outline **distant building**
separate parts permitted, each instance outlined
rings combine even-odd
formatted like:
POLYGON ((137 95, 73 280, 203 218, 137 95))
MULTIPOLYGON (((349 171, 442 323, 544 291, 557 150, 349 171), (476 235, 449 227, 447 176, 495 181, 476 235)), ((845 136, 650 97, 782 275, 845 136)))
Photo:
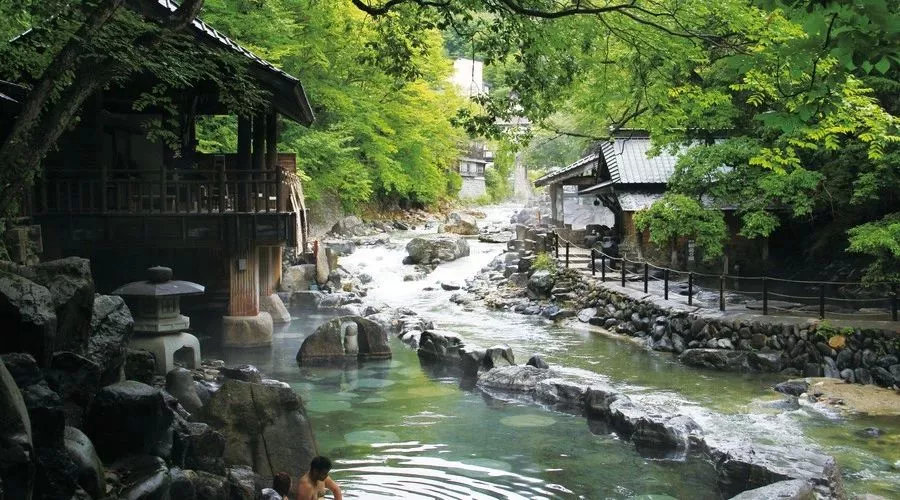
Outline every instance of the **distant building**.
MULTIPOLYGON (((464 144, 460 145, 460 156, 458 166, 458 171, 463 180, 458 196, 462 199, 477 198, 486 195, 485 170, 493 165, 493 152, 482 142, 471 139, 464 144)), ((483 81, 483 62, 471 59, 459 58, 454 61, 454 71, 451 80, 461 94, 469 98, 485 93, 487 89, 483 81)))

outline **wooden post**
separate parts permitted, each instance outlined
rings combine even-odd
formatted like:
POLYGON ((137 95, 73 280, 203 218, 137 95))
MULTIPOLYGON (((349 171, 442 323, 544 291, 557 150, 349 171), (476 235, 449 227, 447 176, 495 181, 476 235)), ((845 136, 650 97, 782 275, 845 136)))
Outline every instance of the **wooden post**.
POLYGON ((565 243, 565 268, 569 268, 570 245, 568 241, 567 240, 565 243))
POLYGON ((825 319, 825 288, 826 284, 822 283, 820 286, 819 309, 819 315, 820 319, 825 319))
POLYGON ((644 293, 648 293, 648 288, 649 268, 648 263, 644 263, 643 275, 643 279, 644 293))
POLYGON ((232 254, 229 260, 229 286, 230 290, 228 312, 228 316, 257 316, 259 312, 259 269, 258 262, 259 254, 257 248, 253 247, 247 249, 239 250, 232 254))
MULTIPOLYGON (((280 165, 278 163, 278 116, 276 112, 272 111, 266 115, 266 164, 267 176, 272 174, 274 180, 275 212, 283 211, 281 204, 281 200, 282 174, 280 165)), ((267 201, 267 212, 268 210, 268 199, 267 201)))
POLYGON ((252 165, 251 150, 251 120, 245 116, 238 116, 237 168, 242 172, 237 183, 237 195, 238 199, 235 207, 235 211, 244 212, 248 211, 248 195, 245 171, 249 173, 252 165))
POLYGON ((606 257, 604 253, 601 257, 601 281, 605 282, 606 268, 606 257))
POLYGON ((625 288, 626 276, 626 262, 624 258, 623 257, 621 264, 621 286, 625 288))
POLYGON ((725 311, 724 290, 725 276, 720 274, 719 293, 719 307, 721 311, 725 311))
POLYGON ((664 271, 664 300, 668 300, 669 296, 669 270, 667 267, 664 271))
POLYGON ((762 281, 762 307, 763 315, 768 315, 768 287, 767 278, 763 276, 762 281))
POLYGON ((262 189, 259 182, 267 180, 267 174, 264 173, 266 160, 266 145, 265 143, 267 134, 266 125, 267 122, 265 114, 259 113, 253 119, 252 133, 253 137, 252 164, 251 183, 252 211, 260 211, 259 203, 261 193, 264 203, 268 202, 267 189, 265 189, 268 183, 262 182, 262 189))
POLYGON ((559 239, 558 235, 555 231, 553 234, 554 238, 554 244, 555 258, 558 259, 559 257, 559 239))
POLYGON ((591 247, 590 254, 591 272, 592 276, 596 276, 596 263, 595 250, 591 247))
POLYGON ((693 285, 693 272, 689 272, 688 275, 688 305, 692 305, 693 285))

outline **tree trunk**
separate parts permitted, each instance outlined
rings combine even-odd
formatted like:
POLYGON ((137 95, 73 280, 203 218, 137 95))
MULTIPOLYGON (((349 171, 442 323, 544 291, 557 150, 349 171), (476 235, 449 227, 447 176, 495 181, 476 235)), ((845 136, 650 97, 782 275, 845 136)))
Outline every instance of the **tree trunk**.
MULTIPOLYGON (((126 73, 127 69, 124 63, 103 57, 92 63, 78 64, 81 57, 87 54, 87 41, 111 19, 124 0, 103 0, 88 16, 85 22, 54 58, 37 83, 23 101, 22 109, 17 116, 10 133, 0 145, 0 216, 8 215, 21 191, 30 186, 39 170, 42 159, 76 116, 85 100, 115 77, 126 73), (50 99, 54 88, 68 72, 75 72, 72 80, 59 97, 51 103, 50 99)), ((170 34, 181 30, 190 24, 199 12, 205 0, 186 0, 162 24, 163 30, 154 35, 134 41, 145 50, 151 50, 170 34)))

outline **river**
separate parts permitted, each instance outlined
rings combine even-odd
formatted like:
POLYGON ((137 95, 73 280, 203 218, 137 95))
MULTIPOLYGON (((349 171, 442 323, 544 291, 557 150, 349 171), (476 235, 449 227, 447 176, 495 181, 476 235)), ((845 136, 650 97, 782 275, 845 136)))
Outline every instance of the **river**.
MULTIPOLYGON (((366 364, 358 369, 298 368, 294 358, 303 339, 330 316, 311 315, 296 319, 276 333, 272 349, 215 352, 229 364, 252 363, 272 377, 289 382, 305 401, 321 453, 337 461, 332 476, 341 484, 347 498, 592 498, 720 498, 711 465, 692 455, 681 461, 642 458, 631 444, 611 435, 591 433, 584 418, 525 404, 500 402, 458 387, 457 379, 431 377, 422 370, 414 351, 392 338, 393 360, 366 364)), ((656 400, 693 417, 705 430, 765 442, 799 446, 818 445, 838 458, 848 491, 873 493, 900 499, 900 472, 894 467, 900 458, 900 419, 862 418, 840 419, 803 407, 781 405, 782 397, 770 389, 779 378, 703 371, 683 367, 671 355, 645 350, 630 341, 589 331, 572 324, 560 326, 541 318, 454 304, 448 300, 452 293, 439 288, 442 281, 462 282, 477 272, 505 247, 471 240, 471 256, 440 266, 423 281, 402 281, 411 268, 401 264, 405 244, 415 231, 393 233, 391 246, 363 247, 340 261, 350 271, 366 272, 374 278, 367 301, 412 309, 442 329, 454 331, 478 345, 510 344, 519 363, 538 352, 551 364, 587 370, 635 397, 656 400), (881 436, 868 437, 865 428, 881 428, 881 436)), ((488 207, 488 220, 508 220, 515 206, 488 207)))

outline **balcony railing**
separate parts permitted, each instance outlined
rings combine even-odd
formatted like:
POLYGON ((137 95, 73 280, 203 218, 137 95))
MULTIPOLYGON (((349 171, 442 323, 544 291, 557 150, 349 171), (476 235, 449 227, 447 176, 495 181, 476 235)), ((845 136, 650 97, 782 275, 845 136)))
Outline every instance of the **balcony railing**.
POLYGON ((271 170, 248 170, 233 168, 235 164, 231 155, 214 155, 203 158, 197 168, 167 169, 152 170, 144 169, 110 169, 105 171, 97 169, 48 169, 45 178, 36 183, 32 209, 33 215, 56 214, 133 214, 137 215, 166 214, 263 213, 287 211, 287 200, 282 164, 271 170))

